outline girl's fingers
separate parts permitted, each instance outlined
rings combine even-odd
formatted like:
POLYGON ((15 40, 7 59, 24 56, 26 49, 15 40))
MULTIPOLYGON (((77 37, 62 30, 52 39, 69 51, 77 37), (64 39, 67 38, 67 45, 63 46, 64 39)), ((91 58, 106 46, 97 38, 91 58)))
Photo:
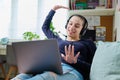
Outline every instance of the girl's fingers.
POLYGON ((77 60, 78 56, 79 58, 80 52, 78 52, 75 57, 77 60))
POLYGON ((67 45, 66 47, 65 45, 65 54, 68 55, 67 45))
POLYGON ((63 54, 61 54, 62 58, 68 62, 71 63, 76 63, 78 58, 80 54, 80 52, 78 52, 75 56, 74 53, 74 45, 70 45, 68 46, 69 47, 65 46, 65 55, 63 54))
POLYGON ((71 55, 71 45, 69 45, 68 48, 68 55, 71 55))
POLYGON ((72 45, 71 52, 71 56, 74 56, 74 45, 72 45))
POLYGON ((62 58, 65 59, 65 55, 63 54, 61 54, 62 58))
POLYGON ((69 9, 69 7, 62 6, 62 8, 67 9, 69 9))
POLYGON ((56 10, 61 8, 65 9, 69 9, 70 8, 60 5, 55 5, 53 8, 53 10, 56 10))

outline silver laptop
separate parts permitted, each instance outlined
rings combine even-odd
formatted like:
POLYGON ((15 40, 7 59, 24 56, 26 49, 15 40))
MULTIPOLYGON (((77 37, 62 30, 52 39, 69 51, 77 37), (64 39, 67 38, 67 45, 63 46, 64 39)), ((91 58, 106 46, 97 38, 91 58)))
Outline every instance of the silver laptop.
POLYGON ((58 44, 56 40, 37 40, 35 41, 30 41, 18 42, 14 42, 12 45, 16 58, 17 62, 18 69, 19 73, 35 74, 39 74, 45 71, 52 71, 58 74, 63 74, 62 68, 61 65, 61 59, 59 51, 58 44))

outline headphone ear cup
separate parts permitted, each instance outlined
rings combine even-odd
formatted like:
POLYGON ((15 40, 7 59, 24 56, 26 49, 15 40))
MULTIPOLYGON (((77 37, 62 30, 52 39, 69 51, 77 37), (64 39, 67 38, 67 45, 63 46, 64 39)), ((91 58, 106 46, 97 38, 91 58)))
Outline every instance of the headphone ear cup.
POLYGON ((80 33, 80 35, 82 35, 84 31, 84 29, 82 29, 80 33))
POLYGON ((87 28, 83 30, 81 34, 81 36, 84 36, 87 30, 87 28))
POLYGON ((81 37, 82 36, 86 33, 88 25, 88 22, 86 21, 84 26, 80 33, 81 37))

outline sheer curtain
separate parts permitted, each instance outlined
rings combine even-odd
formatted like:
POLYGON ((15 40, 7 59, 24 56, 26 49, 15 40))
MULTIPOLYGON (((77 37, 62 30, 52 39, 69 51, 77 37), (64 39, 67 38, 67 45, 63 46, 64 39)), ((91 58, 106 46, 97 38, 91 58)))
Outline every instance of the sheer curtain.
POLYGON ((11 11, 11 0, 0 0, 0 38, 4 37, 8 37, 9 31, 10 19, 11 15, 10 17, 11 11))
MULTIPOLYGON (((36 33, 40 35, 41 39, 45 37, 42 31, 41 27, 46 16, 50 10, 54 5, 58 4, 66 6, 68 5, 67 2, 68 4, 67 0, 0 0, 0 28, 1 26, 0 33, 0 38, 7 37, 10 39, 23 39, 23 35, 22 34, 27 31, 35 32, 36 33)), ((64 34, 65 32, 64 28, 63 28, 65 24, 67 17, 67 10, 58 10, 53 19, 53 25, 55 26, 55 30, 58 31, 63 30, 60 32, 64 34)))

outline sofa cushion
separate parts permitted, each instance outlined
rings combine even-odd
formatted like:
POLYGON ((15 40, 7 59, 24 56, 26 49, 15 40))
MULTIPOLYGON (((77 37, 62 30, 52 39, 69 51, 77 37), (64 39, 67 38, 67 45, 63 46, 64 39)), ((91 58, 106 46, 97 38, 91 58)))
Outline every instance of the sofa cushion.
POLYGON ((120 42, 105 42, 99 41, 98 44, 98 46, 94 56, 93 61, 91 67, 90 76, 90 80, 120 80, 120 42))

